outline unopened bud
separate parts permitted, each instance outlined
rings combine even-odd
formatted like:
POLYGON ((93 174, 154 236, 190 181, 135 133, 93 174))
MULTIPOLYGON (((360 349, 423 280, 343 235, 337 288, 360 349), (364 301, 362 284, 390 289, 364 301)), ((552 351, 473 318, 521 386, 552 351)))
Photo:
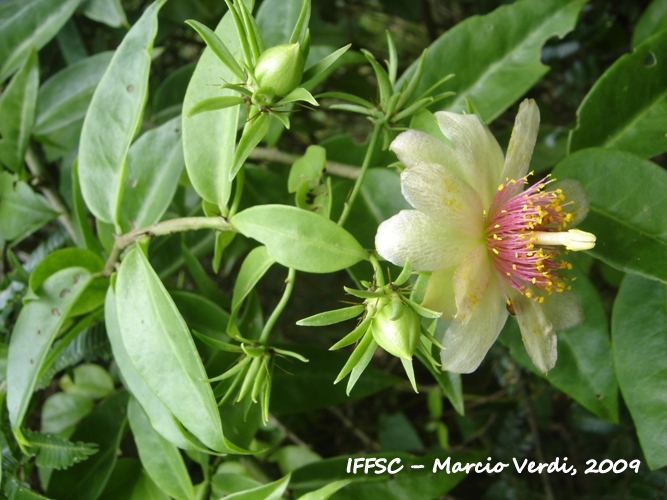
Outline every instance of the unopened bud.
POLYGON ((259 86, 258 90, 263 94, 268 94, 276 96, 283 96, 289 93, 297 87, 302 78, 305 61, 299 43, 294 43, 290 44, 283 44, 272 47, 264 51, 257 60, 254 70, 254 75, 259 86))
POLYGON ((418 345, 420 334, 420 320, 418 315, 397 296, 393 296, 389 302, 380 309, 373 319, 372 332, 374 339, 384 350, 397 357, 410 360, 418 345))

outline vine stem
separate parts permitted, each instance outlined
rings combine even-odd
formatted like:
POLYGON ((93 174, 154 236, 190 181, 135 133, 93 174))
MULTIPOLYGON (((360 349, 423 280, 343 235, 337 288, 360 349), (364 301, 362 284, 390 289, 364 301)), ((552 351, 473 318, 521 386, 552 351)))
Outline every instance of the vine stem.
POLYGON ((374 121, 374 127, 364 159, 360 170, 351 193, 350 194, 344 205, 343 211, 338 221, 338 226, 343 226, 348 218, 349 214, 359 192, 372 158, 373 153, 384 124, 382 120, 374 121))
POLYGON ((268 337, 272 330, 275 324, 285 308, 288 302, 294 287, 296 272, 294 268, 289 268, 288 276, 285 281, 286 285, 282 296, 279 302, 267 321, 261 333, 259 340, 259 344, 266 344, 268 337))
MULTIPOLYGON (((292 164, 301 157, 300 156, 284 152, 276 149, 257 147, 249 154, 249 159, 267 161, 286 164, 292 164)), ((342 178, 355 179, 359 176, 360 169, 359 167, 332 161, 326 161, 325 165, 325 169, 328 174, 335 175, 342 178)))
POLYGON ((144 237, 162 236, 184 231, 206 229, 212 229, 220 231, 234 231, 233 226, 225 219, 221 217, 186 217, 163 221, 147 227, 137 229, 121 235, 117 235, 115 241, 113 248, 106 262, 103 274, 109 276, 113 271, 115 262, 123 249, 138 240, 144 237))

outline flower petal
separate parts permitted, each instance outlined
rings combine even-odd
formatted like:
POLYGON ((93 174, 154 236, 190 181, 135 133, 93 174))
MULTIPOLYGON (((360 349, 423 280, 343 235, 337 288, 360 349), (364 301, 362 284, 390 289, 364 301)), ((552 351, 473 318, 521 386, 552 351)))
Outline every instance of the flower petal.
POLYGON ((558 332, 570 329, 575 327, 584 322, 584 314, 580 299, 575 293, 566 291, 561 293, 553 293, 545 297, 545 301, 542 305, 542 310, 547 318, 553 325, 555 331, 558 332))
POLYGON ((533 99, 525 99, 521 104, 517 115, 508 147, 502 172, 501 181, 508 179, 519 179, 523 177, 527 174, 536 141, 539 128, 540 115, 538 107, 533 99))
POLYGON ((390 150, 394 152, 402 163, 409 168, 421 163, 425 163, 438 164, 460 176, 463 170, 451 146, 425 132, 411 129, 398 135, 390 145, 390 150))
POLYGON ((462 180, 475 188, 479 195, 484 207, 489 207, 494 196, 501 178, 504 160, 502 151, 496 140, 488 129, 479 119, 476 115, 465 115, 448 112, 436 112, 435 116, 444 135, 451 140, 454 146, 453 152, 462 168, 462 180))
POLYGON ((464 182, 449 170, 438 165, 427 163, 421 163, 405 170, 401 175, 401 186, 404 197, 413 207, 422 212, 446 226, 458 229, 474 238, 481 238, 484 228, 483 209, 478 195, 468 184, 464 182))
POLYGON ((470 253, 463 261, 456 271, 453 278, 453 285, 457 309, 456 317, 464 326, 468 323, 481 302, 489 285, 492 273, 492 265, 488 255, 486 245, 481 244, 470 253))
POLYGON ((505 306, 505 297, 499 286, 492 280, 487 288, 482 300, 465 325, 457 317, 444 334, 443 343, 444 348, 441 352, 442 369, 457 373, 470 373, 478 367, 491 346, 498 336, 507 318, 508 313, 505 306))
POLYGON ((403 266, 406 260, 410 259, 413 269, 427 271, 457 265, 477 244, 475 240, 460 232, 442 225, 433 219, 416 210, 404 210, 380 224, 375 239, 376 249, 383 258, 399 266, 403 266))
POLYGON ((521 332, 524 345, 537 370, 545 374, 556 365, 557 354, 557 338, 554 326, 545 314, 541 304, 532 299, 526 297, 512 289, 510 297, 521 332))
POLYGON ((456 305, 454 293, 453 280, 454 274, 458 266, 451 266, 453 267, 438 269, 432 272, 427 285, 424 298, 421 304, 425 308, 442 313, 441 319, 446 320, 452 320, 456 314, 456 305))

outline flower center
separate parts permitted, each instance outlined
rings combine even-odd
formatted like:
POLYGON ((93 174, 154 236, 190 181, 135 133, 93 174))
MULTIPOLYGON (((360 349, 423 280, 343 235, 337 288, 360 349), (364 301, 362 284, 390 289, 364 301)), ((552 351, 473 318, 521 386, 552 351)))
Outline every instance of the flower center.
POLYGON ((487 222, 486 239, 491 258, 498 273, 508 285, 530 298, 540 302, 544 302, 544 295, 572 288, 566 284, 567 278, 557 271, 572 268, 571 264, 559 259, 560 246, 565 246, 567 250, 585 250, 594 247, 595 235, 577 230, 565 231, 566 226, 573 221, 574 215, 566 210, 575 201, 567 201, 562 189, 547 191, 543 189, 554 180, 547 177, 523 191, 528 182, 526 176, 518 180, 509 180, 500 185, 488 211, 484 214, 487 222))

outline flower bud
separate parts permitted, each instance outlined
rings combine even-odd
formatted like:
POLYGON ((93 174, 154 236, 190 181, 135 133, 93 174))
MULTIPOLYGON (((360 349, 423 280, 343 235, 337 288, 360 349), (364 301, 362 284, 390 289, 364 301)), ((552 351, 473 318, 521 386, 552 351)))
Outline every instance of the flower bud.
POLYGON ((294 43, 290 44, 283 44, 272 47, 264 51, 257 60, 254 70, 254 75, 259 87, 259 91, 263 94, 270 94, 276 96, 283 96, 295 89, 300 82, 302 78, 305 61, 299 43, 294 43))
POLYGON ((420 334, 420 320, 418 315, 395 294, 381 308, 375 316, 371 327, 374 339, 384 350, 397 357, 410 360, 418 345, 420 334))

